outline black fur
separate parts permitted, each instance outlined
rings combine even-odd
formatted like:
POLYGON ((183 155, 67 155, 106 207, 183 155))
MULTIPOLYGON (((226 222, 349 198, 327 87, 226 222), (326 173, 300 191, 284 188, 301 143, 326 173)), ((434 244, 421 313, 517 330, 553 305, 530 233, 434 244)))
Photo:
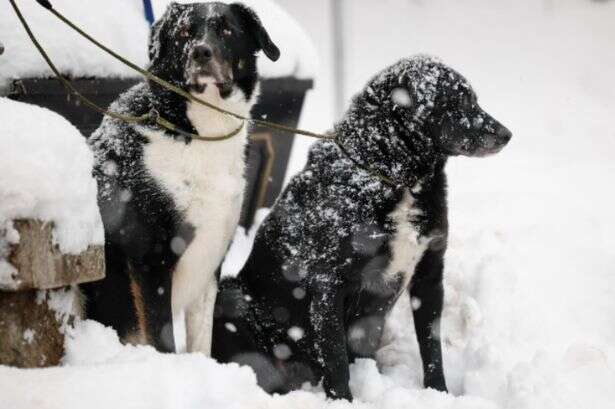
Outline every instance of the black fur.
POLYGON ((352 161, 333 142, 319 142, 311 150, 306 168, 292 180, 259 230, 249 259, 237 278, 223 280, 218 297, 214 327, 213 356, 224 362, 234 361, 251 365, 257 373, 260 384, 268 391, 284 392, 298 387, 304 382, 322 380, 328 397, 352 399, 349 387, 349 363, 358 357, 373 357, 379 346, 385 318, 403 290, 403 271, 387 281, 383 276, 392 258, 391 242, 396 232, 396 225, 389 215, 408 194, 415 202, 407 221, 418 233, 419 239, 432 238, 417 264, 409 286, 409 294, 422 303, 413 315, 423 363, 425 386, 446 392, 439 335, 439 321, 443 299, 442 277, 448 230, 445 167, 447 156, 454 154, 480 156, 500 150, 510 139, 511 133, 477 106, 475 94, 461 75, 430 57, 414 57, 399 62, 375 77, 354 100, 349 110, 334 129, 352 161), (392 187, 357 166, 354 162, 394 181, 398 186, 392 187))
MULTIPOLYGON (((93 133, 89 141, 95 153, 96 163, 94 172, 99 184, 99 204, 104 222, 106 243, 106 277, 103 281, 82 286, 87 297, 86 316, 116 329, 123 340, 139 332, 137 315, 140 307, 134 301, 142 299, 146 325, 144 341, 163 351, 174 351, 171 309, 171 287, 173 270, 181 255, 171 250, 171 239, 181 237, 187 245, 191 242, 194 228, 184 221, 172 198, 148 172, 143 162, 143 147, 149 142, 133 126, 106 116, 99 129, 93 133)), ((152 28, 149 47, 150 61, 149 70, 156 75, 187 91, 199 90, 202 86, 195 82, 195 74, 219 76, 218 84, 222 97, 230 86, 239 88, 249 101, 257 84, 256 53, 262 49, 275 60, 280 53, 270 40, 255 14, 240 4, 202 3, 183 5, 172 3, 152 28), (209 46, 211 58, 201 61, 196 58, 196 49, 209 46)), ((123 94, 110 106, 112 111, 137 116, 144 115, 154 108, 163 117, 188 132, 196 132, 186 114, 186 101, 181 97, 152 82, 142 82, 123 94)), ((180 139, 185 144, 198 143, 187 139, 180 139)), ((166 133, 169 137, 180 138, 170 133, 166 133)))

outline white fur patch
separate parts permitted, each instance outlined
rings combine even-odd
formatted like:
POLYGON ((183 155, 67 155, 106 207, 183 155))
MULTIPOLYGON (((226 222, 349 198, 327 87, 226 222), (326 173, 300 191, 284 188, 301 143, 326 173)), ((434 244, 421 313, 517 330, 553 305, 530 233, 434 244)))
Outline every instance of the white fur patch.
MULTIPOLYGON (((171 195, 177 208, 184 216, 184 221, 195 227, 194 238, 188 245, 171 247, 185 249, 173 274, 172 289, 173 316, 178 318, 185 309, 189 309, 192 316, 199 316, 205 322, 195 323, 187 322, 187 345, 199 344, 198 349, 209 354, 211 334, 213 306, 215 300, 215 273, 227 250, 239 220, 245 186, 245 145, 247 141, 247 124, 239 134, 228 140, 213 142, 195 140, 189 144, 174 140, 160 131, 154 131, 143 128, 138 130, 151 141, 144 148, 144 162, 147 169, 161 187, 171 195), (211 305, 204 305, 203 298, 211 305), (197 309, 204 309, 200 315, 197 309), (194 339, 202 340, 195 344, 194 339)), ((235 130, 240 123, 235 119, 198 104, 190 102, 186 114, 200 136, 219 136, 235 130)), ((225 100, 221 99, 215 86, 208 84, 205 92, 196 96, 216 105, 247 117, 256 96, 250 101, 246 101, 241 91, 237 89, 225 100)))
POLYGON ((418 231, 415 229, 411 221, 420 213, 420 210, 414 207, 414 199, 409 192, 405 192, 404 197, 397 206, 388 216, 394 222, 395 234, 391 241, 390 245, 392 253, 392 258, 385 272, 385 280, 395 280, 400 273, 403 274, 403 283, 402 290, 407 287, 415 271, 416 266, 421 259, 430 242, 430 238, 420 238, 418 231))

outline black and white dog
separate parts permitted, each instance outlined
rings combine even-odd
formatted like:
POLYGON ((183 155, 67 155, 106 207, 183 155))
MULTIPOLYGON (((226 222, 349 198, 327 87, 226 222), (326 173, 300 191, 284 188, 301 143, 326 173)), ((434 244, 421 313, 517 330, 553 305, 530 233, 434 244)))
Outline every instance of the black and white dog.
POLYGON ((443 301, 443 259, 447 244, 447 213, 445 163, 450 155, 485 156, 499 152, 511 138, 512 133, 479 107, 476 96, 469 84, 461 75, 433 58, 421 56, 403 60, 380 73, 354 99, 350 108, 335 128, 341 148, 332 142, 319 142, 311 150, 306 168, 292 179, 258 232, 250 258, 236 279, 223 279, 217 301, 212 355, 223 362, 233 361, 253 366, 265 390, 283 392, 298 387, 304 382, 321 380, 328 397, 352 399, 349 383, 349 363, 358 357, 373 357, 379 346, 385 318, 404 289, 408 289, 414 308, 414 322, 423 363, 424 385, 442 391, 447 390, 443 372, 439 322, 443 301))
MULTIPOLYGON (((150 344, 162 351, 175 351, 172 321, 185 311, 188 351, 210 352, 212 317, 217 288, 217 271, 237 225, 244 191, 244 156, 247 134, 246 128, 229 140, 214 142, 187 139, 153 126, 131 125, 106 116, 100 127, 90 138, 96 161, 95 172, 99 185, 99 203, 105 228, 107 275, 106 280, 84 286, 87 317, 115 327, 124 341, 150 344)), ((261 49, 271 60, 277 60, 280 53, 254 12, 244 5, 213 2, 181 5, 173 2, 152 29, 149 48, 151 72, 207 101, 247 117, 259 93, 256 55, 261 49)), ((227 134, 239 128, 238 121, 195 103, 189 102, 152 82, 143 82, 130 89, 111 105, 111 110, 134 116, 144 115, 154 108, 164 118, 190 133, 213 137, 227 134)))

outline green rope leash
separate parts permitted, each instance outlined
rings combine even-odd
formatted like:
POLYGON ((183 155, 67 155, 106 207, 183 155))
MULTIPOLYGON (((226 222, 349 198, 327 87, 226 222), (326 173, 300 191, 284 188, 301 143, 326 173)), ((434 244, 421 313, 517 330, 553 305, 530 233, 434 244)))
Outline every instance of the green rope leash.
POLYGON ((154 122, 159 126, 170 131, 175 132, 183 136, 203 141, 222 141, 232 138, 242 130, 246 122, 249 122, 267 128, 291 134, 296 134, 335 142, 342 153, 346 157, 358 167, 381 181, 385 184, 396 189, 399 185, 387 177, 357 162, 342 145, 335 134, 320 134, 291 127, 267 121, 249 118, 221 108, 197 97, 143 69, 102 44, 88 34, 56 10, 48 0, 35 0, 42 6, 48 10, 59 19, 93 44, 127 66, 139 73, 147 79, 189 100, 241 121, 240 126, 235 130, 227 134, 216 137, 206 137, 183 131, 169 121, 163 118, 154 109, 149 113, 139 117, 129 116, 106 110, 84 96, 74 87, 70 81, 63 77, 34 35, 14 0, 9 0, 22 25, 26 31, 30 39, 55 75, 68 91, 72 93, 92 109, 103 114, 128 123, 141 123, 154 122))
POLYGON ((143 69, 99 42, 55 9, 48 0, 37 0, 37 2, 48 10, 59 19, 78 33, 96 46, 127 66, 139 73, 147 79, 191 101, 205 106, 218 112, 228 115, 244 122, 248 122, 268 128, 273 129, 287 133, 296 134, 322 139, 334 139, 335 135, 320 134, 291 127, 267 121, 249 118, 219 107, 201 99, 143 69))
POLYGON ((170 131, 175 132, 185 137, 189 137, 201 141, 220 141, 227 140, 238 134, 244 127, 243 121, 238 128, 228 134, 214 137, 206 137, 181 130, 176 126, 163 118, 154 110, 147 114, 138 117, 119 113, 104 109, 82 94, 73 86, 71 82, 62 75, 50 58, 33 33, 17 5, 14 0, 9 0, 17 16, 25 30, 28 36, 56 77, 63 85, 69 93, 73 94, 86 105, 92 109, 102 114, 127 123, 134 124, 145 124, 153 122, 159 126, 170 131))

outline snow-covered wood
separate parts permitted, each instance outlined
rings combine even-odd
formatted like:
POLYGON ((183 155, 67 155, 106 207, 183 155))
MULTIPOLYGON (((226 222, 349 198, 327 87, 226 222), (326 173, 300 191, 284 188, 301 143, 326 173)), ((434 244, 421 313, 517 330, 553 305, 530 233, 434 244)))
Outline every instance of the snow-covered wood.
POLYGON ((102 246, 91 246, 85 251, 77 255, 64 254, 52 243, 52 233, 53 225, 36 220, 19 220, 14 222, 14 227, 20 235, 19 243, 10 247, 7 259, 15 269, 10 280, 5 283, 0 280, 0 290, 51 289, 98 280, 104 278, 104 250, 102 246))
MULTIPOLYGON (((0 98, 0 264, 0 365, 31 367, 58 365, 63 354, 64 327, 78 309, 79 301, 75 287, 65 289, 60 287, 96 280, 104 276, 103 232, 98 208, 96 183, 92 176, 93 157, 81 134, 63 118, 48 110, 0 98)), ((0 407, 6 407, 0 396, 0 407)))
MULTIPOLYGON (((92 175, 93 156, 81 134, 68 121, 51 111, 30 105, 0 98, 0 111, 2 115, 0 122, 0 288, 11 288, 11 276, 15 276, 19 267, 11 264, 10 259, 15 259, 15 255, 7 257, 23 238, 13 224, 15 220, 39 220, 53 225, 48 226, 50 242, 63 254, 79 255, 92 246, 101 246, 104 241, 103 229, 97 202, 97 187, 92 175)), ((33 261, 21 261, 24 268, 33 261)), ((43 256, 47 247, 40 249, 43 256)), ((41 270, 40 274, 52 270, 41 270)))

